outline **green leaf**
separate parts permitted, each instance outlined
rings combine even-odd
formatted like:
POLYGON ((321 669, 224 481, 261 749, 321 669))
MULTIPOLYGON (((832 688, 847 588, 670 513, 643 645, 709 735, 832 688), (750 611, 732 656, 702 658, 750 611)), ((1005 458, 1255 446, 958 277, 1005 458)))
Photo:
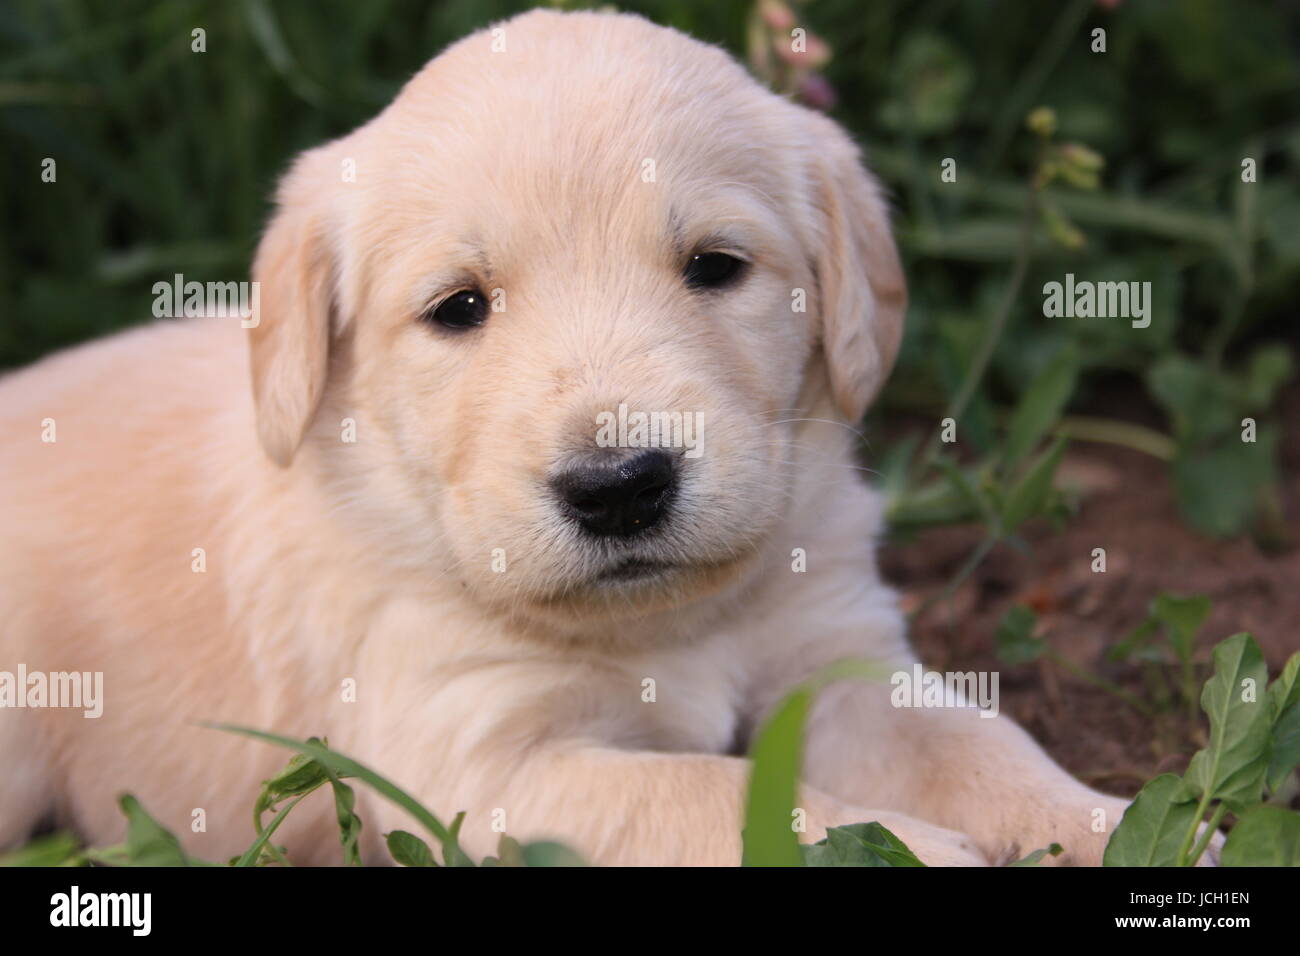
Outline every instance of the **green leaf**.
POLYGON ((876 484, 888 500, 905 493, 913 484, 911 464, 921 437, 918 432, 904 436, 886 447, 883 453, 878 453, 874 466, 878 476, 876 484))
POLYGON ((802 846, 804 864, 809 866, 900 867, 921 867, 926 866, 894 834, 877 822, 870 822, 828 829, 826 838, 815 844, 802 846))
POLYGON ((1227 378, 1208 364, 1184 355, 1172 354, 1161 358, 1151 366, 1147 374, 1147 386, 1153 396, 1171 416, 1175 437, 1188 448, 1223 436, 1237 428, 1237 403, 1233 385, 1227 378))
POLYGON ((1260 800, 1268 767, 1272 720, 1267 695, 1267 668, 1258 645, 1250 635, 1243 633, 1233 636, 1220 643, 1214 650, 1214 675, 1206 682, 1201 699, 1202 707, 1209 717, 1211 729, 1209 746, 1195 754, 1184 776, 1184 793, 1187 799, 1207 797, 1211 800, 1220 800, 1237 813, 1260 800))
MULTIPOLYGON (((232 866, 254 866, 258 864, 263 846, 271 860, 286 865, 291 865, 276 846, 268 842, 270 834, 262 828, 262 817, 266 812, 275 810, 276 804, 282 799, 289 796, 297 797, 288 809, 296 805, 303 797, 329 782, 329 773, 321 764, 302 754, 293 754, 285 768, 264 782, 254 806, 254 818, 259 838, 247 852, 232 862, 232 866)), ((287 811, 281 811, 269 829, 273 833, 283 820, 287 811)), ((328 742, 313 737, 308 741, 328 747, 328 742)))
POLYGON ((863 659, 844 659, 823 667, 785 697, 766 721, 755 738, 750 751, 751 766, 743 841, 742 864, 748 866, 802 866, 803 858, 794 825, 794 813, 801 762, 803 729, 814 696, 825 684, 843 679, 887 680, 892 672, 882 662, 863 659))
POLYGON ((437 867, 432 851, 422 839, 406 831, 396 830, 386 835, 386 843, 392 857, 398 864, 407 867, 437 867))
POLYGON ((498 854, 496 858, 488 857, 483 862, 483 866, 514 867, 520 867, 525 865, 522 847, 517 840, 503 833, 498 842, 498 854))
POLYGON ((119 804, 128 821, 126 849, 130 866, 189 866, 190 862, 175 835, 152 818, 132 794, 123 794, 119 800, 119 804))
POLYGON ((1282 345, 1267 345, 1259 348, 1253 353, 1242 378, 1243 396, 1249 409, 1263 410, 1271 406, 1277 391, 1291 376, 1293 371, 1293 360, 1289 349, 1282 345))
POLYGON ((450 832, 430 811, 403 790, 362 764, 326 747, 315 739, 303 741, 235 725, 204 724, 209 727, 258 739, 297 751, 314 759, 337 775, 360 779, 387 799, 408 812, 427 829, 441 844, 452 838, 450 832))
POLYGON ((1212 604, 1209 598, 1201 595, 1186 597, 1166 593, 1162 593, 1152 601, 1151 616, 1166 626, 1169 639, 1180 661, 1190 660, 1194 647, 1196 635, 1211 611, 1212 604))
POLYGON ((1271 756, 1266 778, 1267 787, 1270 792, 1277 792, 1288 777, 1300 763, 1300 651, 1289 659, 1281 674, 1269 688, 1268 697, 1273 726, 1271 733, 1271 756))
POLYGON ((1037 850, 1020 859, 1006 865, 1014 867, 1037 866, 1045 855, 1058 856, 1064 851, 1059 843, 1052 843, 1049 847, 1037 850))
POLYGON ((1267 789, 1272 793, 1277 792, 1290 775, 1300 764, 1300 704, 1292 704, 1279 718, 1272 730, 1272 741, 1270 761, 1266 776, 1267 789))
POLYGON ((530 867, 586 867, 586 863, 579 855, 569 848, 559 843, 543 841, 526 844, 522 848, 523 865, 530 867))
MULTIPOLYGON (((257 866, 261 860, 263 848, 266 848, 271 837, 294 807, 304 799, 307 793, 298 796, 279 812, 270 825, 260 830, 257 838, 245 853, 238 858, 231 861, 230 866, 241 868, 257 866)), ((278 851, 268 852, 268 859, 285 862, 278 851)), ((258 823, 260 828, 260 815, 258 823)))
POLYGON ((361 818, 355 814, 355 793, 351 787, 343 783, 337 774, 325 767, 335 799, 336 818, 339 826, 344 865, 361 866, 358 842, 362 825, 361 818))
POLYGON ((801 763, 803 729, 814 692, 805 686, 789 694, 762 728, 752 748, 752 763, 743 844, 743 866, 802 866, 803 860, 797 834, 792 825, 797 796, 797 784, 801 763))
POLYGON ((1136 627, 1129 632, 1115 645, 1108 650, 1106 656, 1109 661, 1123 661, 1136 653, 1159 628, 1159 622, 1148 616, 1136 627))
POLYGON ((1300 652, 1296 652, 1285 664, 1281 673, 1268 689, 1268 696, 1272 719, 1275 723, 1289 708, 1300 702, 1300 652))
POLYGON ((49 867, 82 865, 83 861, 80 846, 76 838, 72 834, 60 831, 34 840, 19 848, 4 854, 0 854, 0 867, 49 867))
POLYGON ((1236 431, 1209 447, 1182 450, 1173 464, 1174 485, 1181 513, 1188 523, 1206 535, 1223 537, 1243 533, 1258 512, 1261 491, 1278 481, 1277 460, 1278 429, 1267 425, 1259 425, 1254 443, 1242 442, 1236 431))
MULTIPOLYGON (((360 859, 357 843, 362 823, 354 811, 355 795, 352 788, 342 783, 340 778, 347 777, 361 780, 396 805, 407 811, 437 839, 442 847, 444 865, 473 866, 472 861, 459 849, 458 834, 464 814, 459 814, 449 830, 429 810, 400 788, 364 765, 331 749, 322 741, 314 737, 304 741, 233 725, 204 724, 209 727, 258 739, 294 750, 319 763, 334 790, 336 811, 344 850, 345 864, 360 865, 360 859)), ((503 834, 498 852, 501 859, 486 858, 482 865, 524 865, 523 851, 517 842, 503 834)), ((539 851, 544 857, 547 851, 539 851)))
POLYGON ((894 95, 883 102, 880 112, 881 121, 892 129, 912 131, 923 136, 948 131, 962 117, 962 106, 973 83, 974 75, 969 61, 960 49, 939 33, 915 32, 909 34, 894 58, 895 74, 894 95))
POLYGON ((1053 479, 1066 445, 1065 438, 1059 438, 1043 453, 1038 457, 1021 480, 1012 490, 1003 506, 1002 527, 1004 532, 1010 534, 1025 520, 1043 512, 1050 499, 1053 488, 1053 479))
POLYGON ((1039 658, 1046 648, 1045 642, 1033 635, 1037 620, 1037 615, 1030 607, 1023 605, 1015 605, 1006 612, 998 626, 995 635, 995 647, 998 658, 1006 664, 1017 665, 1031 662, 1039 658))
POLYGON ((948 479, 951 486, 957 495, 966 502, 973 514, 984 515, 989 514, 990 506, 981 495, 969 478, 956 463, 946 458, 941 458, 936 462, 948 479))
POLYGON ((965 494, 954 491, 950 478, 931 482, 918 488, 910 488, 889 500, 887 516, 889 527, 896 529, 913 529, 940 525, 955 524, 981 517, 981 509, 972 504, 965 494))
MULTIPOLYGON (((328 782, 328 776, 324 767, 312 758, 299 753, 292 756, 288 764, 283 770, 264 782, 263 789, 273 803, 277 797, 305 794, 328 782)), ((328 747, 327 741, 323 742, 316 738, 309 739, 328 747)))
POLYGON ((1220 859, 1220 865, 1227 867, 1253 866, 1300 867, 1300 814, 1281 807, 1262 805, 1251 808, 1242 815, 1227 837, 1220 859))
POLYGON ((1034 448, 1051 427, 1055 424, 1074 390, 1078 375, 1078 360, 1072 349, 1067 348, 1052 359, 1024 392, 1011 420, 1003 456, 1004 465, 1009 470, 1034 448))
POLYGON ((449 826, 449 839, 443 842, 442 846, 443 854, 443 865, 450 867, 474 867, 474 863, 462 849, 459 844, 459 835, 465 816, 465 811, 460 811, 449 826))
POLYGON ((1180 844, 1197 817, 1197 802, 1183 796, 1183 781, 1174 774, 1162 774, 1146 784, 1126 811, 1107 844, 1103 858, 1103 866, 1130 867, 1165 867, 1176 865, 1180 844))

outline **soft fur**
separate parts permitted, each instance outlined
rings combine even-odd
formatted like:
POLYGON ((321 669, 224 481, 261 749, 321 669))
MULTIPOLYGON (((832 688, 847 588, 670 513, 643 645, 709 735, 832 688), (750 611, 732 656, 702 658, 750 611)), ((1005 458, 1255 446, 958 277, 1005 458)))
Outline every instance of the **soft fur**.
MULTIPOLYGON (((855 468, 855 423, 895 358, 905 305, 904 282, 879 191, 838 126, 763 89, 721 51, 629 15, 535 12, 501 24, 504 52, 479 32, 434 59, 372 123, 300 157, 286 177, 254 266, 263 302, 255 330, 228 318, 164 321, 51 357, 0 382, 0 583, 0 669, 104 671, 103 718, 62 710, 0 710, 0 846, 13 845, 50 817, 100 844, 122 837, 115 794, 131 790, 199 856, 221 860, 249 844, 252 795, 287 753, 196 724, 221 720, 302 736, 315 734, 389 776, 447 819, 465 809, 464 844, 474 857, 496 849, 495 820, 517 839, 559 838, 598 864, 731 864, 739 861, 749 735, 784 692, 829 662, 863 656, 904 671, 913 663, 893 591, 880 582, 872 555, 881 505, 855 468), (545 477, 592 442, 594 415, 625 401, 633 408, 699 410, 707 423, 703 456, 685 462, 676 508, 660 532, 621 546, 584 539, 555 508, 545 477), (427 304, 467 281, 506 293, 506 309, 469 334, 447 333, 419 320, 427 304), (682 284, 682 259, 696 246, 720 243, 744 249, 753 266, 735 289, 700 294, 682 284), (677 559, 681 569, 626 583, 591 579, 624 555, 677 559), (57 443, 39 440, 45 418, 57 422, 57 443), (792 571, 794 548, 807 552, 807 572, 792 571), (807 311, 791 309, 794 289, 807 291, 807 311), (206 572, 191 570, 194 548, 205 550, 206 572), (206 831, 189 827, 195 808, 206 811, 206 831), (341 440, 344 419, 355 421, 356 443, 341 440)), ((1095 865, 1124 804, 1075 782, 1006 717, 980 718, 974 709, 894 709, 887 682, 839 681, 820 696, 809 730, 801 800, 812 841, 831 826, 879 819, 931 864, 986 864, 1059 841, 1068 861, 1095 865)), ((296 809, 283 839, 300 862, 338 858, 328 798, 296 809)), ((373 857, 383 832, 416 825, 360 786, 365 848, 373 857)))

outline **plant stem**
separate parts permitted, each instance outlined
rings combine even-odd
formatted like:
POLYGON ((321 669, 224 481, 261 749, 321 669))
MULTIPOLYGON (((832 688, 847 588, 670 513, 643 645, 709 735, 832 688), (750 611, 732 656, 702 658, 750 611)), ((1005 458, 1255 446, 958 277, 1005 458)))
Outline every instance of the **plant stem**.
POLYGON ((1173 439, 1156 430, 1128 422, 1087 416, 1064 416, 1058 426, 1057 434, 1068 433, 1070 437, 1078 440, 1116 445, 1129 448, 1167 462, 1173 460, 1176 455, 1176 445, 1173 439))
POLYGON ((1204 809, 1208 796, 1208 792, 1198 809, 1196 820, 1190 830, 1179 855, 1177 865, 1182 866, 1194 866, 1204 852, 1226 813, 1227 809, 1225 804, 1219 803, 1199 839, 1196 843, 1189 856, 1185 856, 1187 846, 1197 831, 1197 827, 1203 818, 1204 809))
POLYGON ((1045 652, 1051 660, 1073 675, 1116 696, 1127 703, 1141 713, 1148 716, 1152 716, 1152 710, 1144 701, 1119 686, 1095 673, 1074 663, 1054 649, 1050 648, 1045 652))
POLYGON ((1031 102, 1037 98, 1045 82, 1077 37, 1079 28, 1092 5, 1091 0, 1076 0, 1072 5, 1063 10, 1039 47, 1036 54, 1018 81, 995 122, 984 151, 983 164, 986 169, 996 168, 1031 102))
MULTIPOLYGON (((1032 184, 1028 186, 1022 217, 1019 248, 1008 285, 993 319, 987 327, 979 349, 948 408, 946 416, 958 422, 965 411, 985 373, 1003 333, 1026 276, 1032 255, 1032 236, 1037 211, 1038 193, 1032 184)), ((938 452, 939 432, 935 431, 929 443, 923 460, 923 467, 932 463, 938 452)))
POLYGON ((292 809, 308 795, 318 789, 323 784, 318 784, 310 790, 297 797, 280 811, 267 828, 262 830, 259 817, 258 828, 258 837, 250 847, 239 859, 234 865, 238 867, 246 867, 255 866, 263 848, 268 848, 275 859, 284 865, 292 866, 273 845, 268 842, 292 809))
POLYGON ((968 557, 966 561, 942 592, 928 599, 919 607, 911 613, 910 618, 916 619, 937 602, 947 600, 983 560, 998 540, 996 535, 989 534, 981 542, 968 557))
POLYGON ((1191 658, 1192 649, 1190 649, 1182 661, 1182 677, 1184 704, 1186 705, 1189 718, 1194 727, 1199 721, 1199 688, 1196 679, 1194 662, 1191 658))

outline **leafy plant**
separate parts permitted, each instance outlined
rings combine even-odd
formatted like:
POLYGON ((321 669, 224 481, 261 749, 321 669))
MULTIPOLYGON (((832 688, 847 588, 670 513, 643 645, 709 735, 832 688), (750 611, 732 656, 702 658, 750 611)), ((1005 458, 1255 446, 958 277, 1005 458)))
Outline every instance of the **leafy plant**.
POLYGON ((1163 592, 1151 602, 1147 617, 1106 653, 1110 661, 1140 660, 1147 665, 1150 684, 1155 688, 1161 702, 1184 707, 1195 720, 1199 686, 1194 659, 1197 634, 1208 617, 1212 607, 1210 599, 1200 595, 1186 597, 1163 592), (1163 668, 1171 663, 1178 675, 1172 690, 1164 677, 1163 668), (1166 639, 1163 646, 1155 644, 1152 640, 1159 633, 1166 639))
POLYGON ((1214 833, 1230 812, 1239 818, 1223 846, 1221 862, 1225 865, 1300 865, 1300 815, 1264 801, 1278 790, 1300 762, 1300 752, 1295 743, 1300 652, 1290 658, 1281 676, 1265 691, 1267 672, 1261 651, 1251 635, 1241 633, 1227 639, 1214 648, 1214 675, 1206 682, 1200 701, 1210 721, 1210 744, 1195 754, 1182 778, 1166 773, 1146 784, 1126 813, 1107 844, 1103 863, 1108 866, 1194 866, 1203 855, 1214 833))
POLYGON ((833 866, 896 867, 921 867, 925 866, 894 834, 877 822, 828 828, 826 838, 811 845, 801 845, 803 865, 816 867, 833 866))
POLYGON ((1123 688, 1093 671, 1076 663, 1058 651, 1043 638, 1036 634, 1038 619, 1033 609, 1025 605, 1015 605, 1006 612, 995 631, 994 644, 997 657, 1009 666, 1017 666, 1043 659, 1048 660, 1077 677, 1112 694, 1143 714, 1150 715, 1151 709, 1147 703, 1123 688))
MULTIPOLYGON (((1194 527, 1210 535, 1230 535, 1246 529, 1258 518, 1274 516, 1278 509, 1278 429, 1272 424, 1255 420, 1273 405, 1279 388, 1295 373, 1289 350, 1276 344, 1258 347, 1240 369, 1230 371, 1180 353, 1165 355, 1149 368, 1145 379, 1152 396, 1164 407, 1172 422, 1176 449, 1172 464, 1173 483, 1184 518, 1194 527)), ((1275 543, 1281 532, 1272 532, 1268 540, 1275 543)))
POLYGON ((1056 142, 1056 117, 1050 109, 1038 108, 1027 117, 1026 124, 1036 137, 1037 153, 1026 184, 1017 253, 1007 283, 976 344, 964 343, 955 350, 974 354, 960 374, 942 419, 943 430, 936 431, 922 454, 913 458, 911 445, 901 454, 888 458, 883 473, 890 527, 905 531, 930 525, 975 521, 984 526, 984 537, 939 598, 949 596, 1001 540, 1018 542, 1017 531, 1032 517, 1062 518, 1067 509, 1054 481, 1068 441, 1060 429, 1062 416, 1080 375, 1080 359, 1072 345, 1062 349, 1034 376, 1011 414, 1002 448, 990 447, 972 464, 964 465, 940 452, 942 443, 955 441, 959 426, 973 433, 975 446, 991 444, 988 405, 980 400, 980 390, 1005 331, 1032 260, 1036 230, 1042 226, 1054 241, 1073 247, 1083 243, 1083 235, 1059 210, 1046 187, 1059 178, 1080 189, 1095 189, 1102 158, 1082 144, 1056 142), (1031 461, 1029 454, 1046 443, 1031 461))
MULTIPOLYGON (((1239 634, 1220 643, 1214 651, 1214 674, 1205 684, 1200 702, 1210 721, 1210 744, 1195 755, 1183 777, 1166 773, 1150 781, 1135 798, 1108 843, 1103 864, 1110 866, 1195 865, 1229 811, 1239 817, 1223 848, 1223 865, 1300 865, 1300 815, 1264 800, 1277 795, 1300 762, 1300 652, 1289 660, 1281 675, 1268 688, 1262 654, 1251 635, 1239 634)), ((750 751, 753 764, 744 837, 744 864, 754 866, 923 866, 903 842, 876 821, 828 829, 826 838, 811 845, 800 845, 792 819, 797 819, 797 788, 804 723, 816 693, 830 681, 843 678, 880 679, 880 669, 864 662, 843 662, 822 671, 790 693, 761 728, 750 751)), ((999 640, 1021 660, 1035 659, 1049 650, 1032 636, 1033 612, 1023 609, 1015 613, 999 640)), ((1195 602, 1168 599, 1157 603, 1163 618, 1193 634, 1204 614, 1195 602)), ((1058 855, 1062 848, 1054 844, 1009 865, 1036 865, 1047 855, 1058 855)))

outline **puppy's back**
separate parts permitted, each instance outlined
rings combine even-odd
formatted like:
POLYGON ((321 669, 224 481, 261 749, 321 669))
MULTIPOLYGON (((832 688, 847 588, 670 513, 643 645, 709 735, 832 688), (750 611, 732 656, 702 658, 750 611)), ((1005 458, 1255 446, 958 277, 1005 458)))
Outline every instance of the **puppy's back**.
MULTIPOLYGON (((59 633, 48 626, 20 628, 14 618, 42 612, 60 615, 91 612, 83 603, 92 590, 128 565, 156 560, 155 542, 182 538, 195 513, 195 497, 206 494, 207 473, 220 476, 242 457, 233 453, 230 424, 251 417, 243 339, 239 323, 222 318, 157 323, 54 355, 30 367, 0 378, 0 526, 5 530, 0 542, 0 615, 11 621, 0 633, 1 648, 11 653, 23 633, 59 633)), ((185 569, 195 542, 174 558, 185 569)), ((233 433, 250 434, 251 424, 233 433)))

